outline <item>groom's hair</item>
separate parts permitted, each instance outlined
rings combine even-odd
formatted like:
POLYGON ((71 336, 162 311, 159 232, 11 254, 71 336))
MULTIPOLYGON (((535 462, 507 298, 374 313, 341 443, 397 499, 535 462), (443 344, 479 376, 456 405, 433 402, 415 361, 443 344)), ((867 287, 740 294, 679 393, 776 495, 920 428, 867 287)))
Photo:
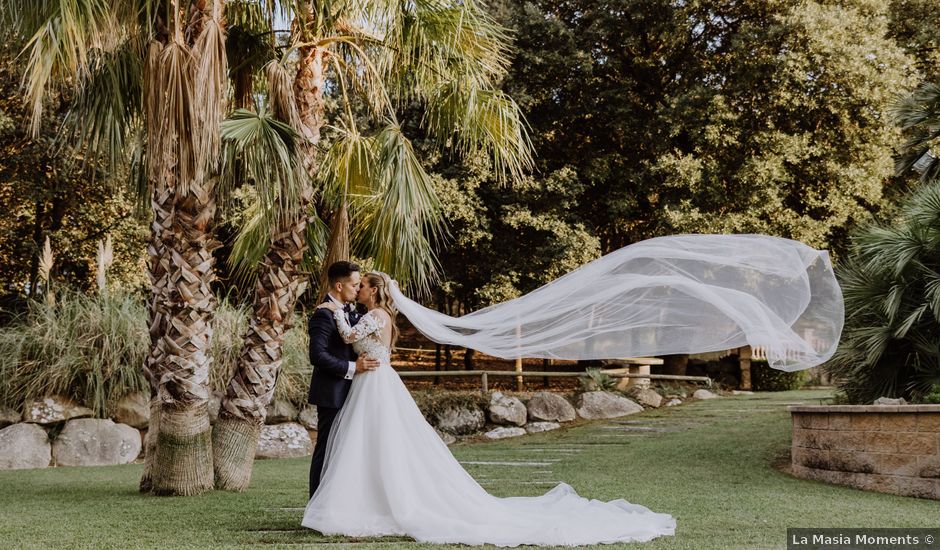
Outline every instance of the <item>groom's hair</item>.
POLYGON ((345 279, 351 277, 352 273, 361 271, 358 264, 344 260, 335 262, 329 266, 327 274, 330 286, 345 279))

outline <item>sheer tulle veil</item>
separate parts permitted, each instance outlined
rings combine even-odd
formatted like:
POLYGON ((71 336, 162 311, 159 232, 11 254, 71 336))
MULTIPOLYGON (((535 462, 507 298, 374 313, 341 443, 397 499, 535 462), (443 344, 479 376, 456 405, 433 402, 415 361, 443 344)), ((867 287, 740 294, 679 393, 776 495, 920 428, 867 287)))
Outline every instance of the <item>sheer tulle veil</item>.
POLYGON ((451 317, 424 307, 404 295, 395 283, 388 286, 396 308, 423 334, 435 342, 467 347, 501 358, 533 357, 578 360, 720 351, 748 345, 762 348, 772 367, 790 372, 818 365, 832 356, 839 341, 844 319, 842 295, 826 251, 817 250, 797 241, 761 235, 684 235, 654 238, 619 249, 521 297, 459 317, 451 317))

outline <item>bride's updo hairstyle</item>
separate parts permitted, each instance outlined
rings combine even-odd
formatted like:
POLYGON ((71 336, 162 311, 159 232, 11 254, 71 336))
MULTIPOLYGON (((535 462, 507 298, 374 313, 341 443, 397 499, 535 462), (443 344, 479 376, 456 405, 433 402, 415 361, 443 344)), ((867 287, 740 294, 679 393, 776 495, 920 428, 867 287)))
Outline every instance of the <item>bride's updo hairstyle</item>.
POLYGON ((394 347, 398 337, 399 332, 395 322, 398 311, 391 297, 389 292, 392 282, 390 278, 387 274, 380 272, 369 272, 363 276, 368 281, 369 287, 376 288, 375 299, 375 305, 388 313, 391 319, 391 328, 392 332, 391 347, 394 347))

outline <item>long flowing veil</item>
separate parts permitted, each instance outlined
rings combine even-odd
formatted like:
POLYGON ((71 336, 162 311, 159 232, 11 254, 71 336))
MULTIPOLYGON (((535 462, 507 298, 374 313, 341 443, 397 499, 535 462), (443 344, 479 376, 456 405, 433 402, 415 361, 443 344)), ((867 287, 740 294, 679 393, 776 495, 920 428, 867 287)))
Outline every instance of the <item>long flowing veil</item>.
POLYGON ((396 284, 389 289, 396 306, 420 332, 435 342, 462 346, 501 358, 531 357, 579 360, 721 351, 747 345, 762 348, 771 367, 790 372, 818 365, 832 356, 838 343, 844 318, 842 295, 826 251, 815 250, 797 241, 760 235, 682 235, 649 239, 617 250, 523 296, 457 318, 424 307, 403 295, 396 284))

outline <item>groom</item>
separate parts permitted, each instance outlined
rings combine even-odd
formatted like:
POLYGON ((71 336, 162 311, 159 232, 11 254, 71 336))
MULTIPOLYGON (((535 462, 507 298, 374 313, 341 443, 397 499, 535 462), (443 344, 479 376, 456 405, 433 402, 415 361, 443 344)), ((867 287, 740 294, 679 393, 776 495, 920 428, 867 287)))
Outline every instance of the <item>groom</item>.
MULTIPOLYGON (((325 456, 327 441, 335 418, 345 402, 354 375, 377 368, 379 361, 364 356, 357 358, 351 345, 345 343, 339 332, 332 312, 325 308, 318 308, 308 319, 310 361, 314 367, 307 402, 316 406, 318 415, 317 436, 309 477, 309 493, 311 498, 319 484, 325 456)), ((359 265, 348 261, 338 261, 329 266, 327 274, 329 289, 324 302, 332 301, 344 309, 350 325, 355 325, 359 318, 354 307, 347 304, 355 300, 360 287, 361 276, 359 265)))

